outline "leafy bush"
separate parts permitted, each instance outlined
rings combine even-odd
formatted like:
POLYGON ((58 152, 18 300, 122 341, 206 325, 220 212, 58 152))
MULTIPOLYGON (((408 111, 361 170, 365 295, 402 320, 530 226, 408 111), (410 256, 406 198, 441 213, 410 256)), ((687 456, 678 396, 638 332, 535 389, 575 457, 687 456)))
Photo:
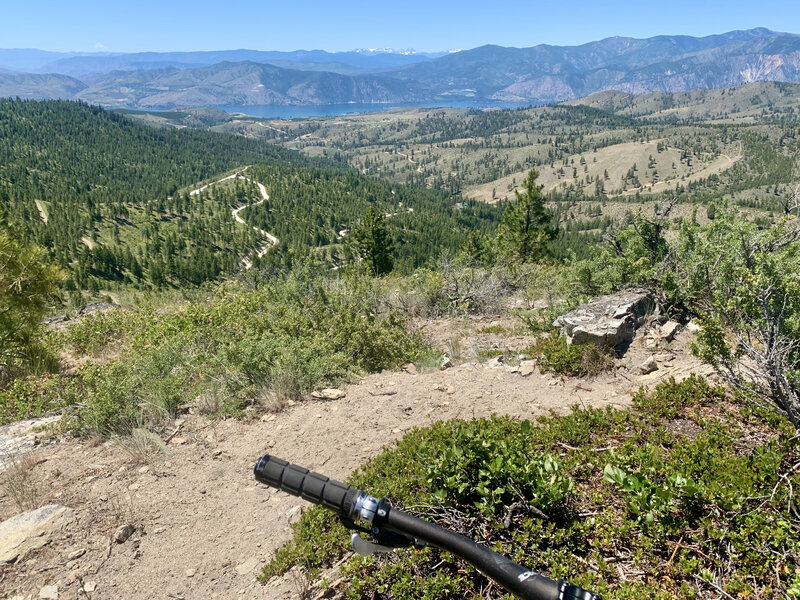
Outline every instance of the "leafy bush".
POLYGON ((613 349, 590 345, 567 344, 566 338, 554 331, 547 337, 541 339, 533 346, 529 348, 526 352, 539 358, 538 366, 542 371, 571 376, 592 376, 615 367, 613 349))
MULTIPOLYGON (((792 512, 792 486, 800 485, 800 472, 790 467, 800 462, 800 441, 789 426, 774 432, 763 418, 726 398, 723 392, 695 376, 682 382, 666 381, 652 391, 640 390, 631 409, 622 411, 575 408, 570 416, 541 418, 537 424, 501 417, 471 421, 449 421, 413 431, 353 474, 348 483, 411 509, 415 513, 455 529, 532 568, 600 592, 605 599, 660 598, 695 598, 721 589, 733 597, 782 597, 798 586, 792 576, 800 566, 800 542, 796 534, 798 519, 792 512)), ((428 548, 402 551, 375 559, 352 558, 341 568, 344 580, 337 590, 348 598, 447 598, 500 597, 498 590, 487 591, 485 578, 447 553, 428 548)), ((348 551, 347 534, 331 513, 317 506, 305 513, 295 528, 295 540, 282 548, 263 573, 266 578, 299 564, 314 571, 337 560, 348 551)))
POLYGON ((120 352, 119 360, 103 365, 89 365, 78 372, 69 385, 80 392, 83 401, 70 413, 73 430, 125 435, 137 426, 158 429, 193 399, 215 397, 216 412, 234 413, 260 400, 274 408, 323 384, 333 384, 359 373, 394 367, 416 358, 422 348, 421 342, 396 312, 388 309, 378 283, 368 277, 347 273, 338 279, 317 278, 301 271, 265 284, 260 289, 245 291, 233 285, 221 288, 218 297, 208 302, 192 304, 164 316, 149 308, 104 314, 88 318, 68 331, 67 340, 76 351, 100 352, 110 344, 120 352))
POLYGON ((655 219, 637 218, 632 226, 618 231, 593 259, 577 262, 573 266, 574 278, 585 293, 593 294, 630 285, 646 285, 660 290, 668 301, 698 315, 702 328, 693 351, 743 396, 764 406, 771 406, 789 418, 796 427, 800 429, 800 217, 788 216, 765 229, 725 205, 717 208, 714 220, 701 227, 694 218, 683 220, 677 239, 671 242, 665 236, 667 210, 655 219))

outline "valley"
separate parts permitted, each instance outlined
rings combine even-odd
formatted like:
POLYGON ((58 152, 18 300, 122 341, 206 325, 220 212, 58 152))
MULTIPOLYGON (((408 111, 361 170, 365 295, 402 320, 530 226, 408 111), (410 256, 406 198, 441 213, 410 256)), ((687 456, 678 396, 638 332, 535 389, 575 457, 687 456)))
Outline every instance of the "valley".
POLYGON ((112 111, 69 101, 0 100, 0 334, 0 522, 50 503, 64 507, 63 524, 1 566, 0 591, 15 600, 101 598, 500 598, 503 592, 458 559, 427 547, 366 560, 355 557, 335 516, 253 482, 253 462, 266 451, 367 489, 472 537, 551 577, 565 577, 614 600, 633 598, 776 597, 800 585, 794 499, 800 455, 796 401, 800 177, 800 84, 759 82, 730 88, 638 96, 609 91, 568 103, 517 109, 408 108, 377 113, 286 120, 261 118, 200 107, 169 111, 112 111), (556 318, 600 296, 607 317, 582 317, 594 341, 580 344, 556 318), (620 289, 647 297, 641 315, 605 296, 620 289), (615 328, 632 336, 617 344, 615 328))

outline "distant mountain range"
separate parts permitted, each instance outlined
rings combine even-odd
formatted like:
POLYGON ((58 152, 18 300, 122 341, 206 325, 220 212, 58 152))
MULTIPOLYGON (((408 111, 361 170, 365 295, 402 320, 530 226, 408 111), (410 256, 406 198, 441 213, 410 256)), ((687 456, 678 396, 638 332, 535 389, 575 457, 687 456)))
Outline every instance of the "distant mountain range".
POLYGON ((526 48, 510 48, 490 45, 446 55, 356 52, 332 53, 321 51, 273 52, 242 50, 211 52, 155 53, 67 56, 39 51, 0 50, 0 95, 30 98, 72 98, 112 107, 161 108, 246 104, 296 105, 337 103, 436 102, 471 99, 547 103, 571 100, 609 89, 634 94, 718 88, 760 81, 800 81, 800 35, 774 32, 761 28, 699 38, 684 36, 660 36, 644 39, 615 37, 578 46, 565 47, 542 45, 526 48), (21 67, 38 73, 7 72, 21 67))

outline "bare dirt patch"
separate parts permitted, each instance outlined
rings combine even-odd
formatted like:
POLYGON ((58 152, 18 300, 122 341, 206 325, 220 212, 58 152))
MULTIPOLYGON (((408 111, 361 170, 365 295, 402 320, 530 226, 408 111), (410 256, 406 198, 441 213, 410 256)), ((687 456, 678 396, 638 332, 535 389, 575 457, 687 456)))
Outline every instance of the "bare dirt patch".
MULTIPOLYGON (((290 538, 290 523, 307 503, 256 484, 251 471, 258 457, 268 452, 342 480, 355 468, 411 429, 444 419, 482 417, 496 413, 531 419, 549 413, 567 413, 572 405, 628 407, 632 393, 644 384, 652 385, 667 377, 683 378, 692 372, 708 372, 684 351, 689 334, 684 331, 671 343, 660 348, 646 348, 643 336, 634 341, 624 360, 631 366, 590 379, 559 378, 536 371, 525 377, 510 366, 468 361, 447 370, 384 372, 345 387, 346 397, 334 401, 312 400, 294 403, 284 412, 255 417, 248 421, 215 421, 192 415, 177 423, 168 445, 168 454, 147 464, 138 463, 118 443, 69 440, 37 448, 34 474, 44 482, 43 501, 66 505, 75 512, 76 521, 50 543, 19 563, 4 567, 0 589, 7 598, 37 598, 43 586, 56 585, 61 599, 246 598, 296 598, 296 584, 288 577, 264 586, 254 579, 277 548, 290 538), (650 354, 656 354, 660 369, 646 376, 636 375, 635 367, 650 354), (119 527, 132 524, 135 532, 122 544, 112 540, 119 527)), ((472 349, 470 336, 482 344, 503 343, 498 332, 506 323, 471 323, 459 342, 472 349)), ((0 521, 19 512, 5 491, 0 496, 0 521)))

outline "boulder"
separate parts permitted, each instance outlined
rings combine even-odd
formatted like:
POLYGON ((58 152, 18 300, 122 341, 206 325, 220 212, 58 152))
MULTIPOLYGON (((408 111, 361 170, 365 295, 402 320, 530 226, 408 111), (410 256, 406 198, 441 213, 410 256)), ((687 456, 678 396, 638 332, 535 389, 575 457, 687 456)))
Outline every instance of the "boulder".
POLYGON ((681 324, 675 321, 668 321, 661 326, 660 331, 661 338, 668 342, 673 340, 675 336, 681 328, 681 324))
POLYGON ((22 513, 8 519, 0 524, 0 565, 12 562, 24 556, 29 552, 39 548, 48 543, 54 533, 61 531, 68 523, 72 522, 74 518, 72 510, 64 506, 58 505, 47 505, 40 508, 22 513))
POLYGON ((593 344, 613 347, 632 341, 636 329, 644 323, 647 314, 655 310, 656 304, 651 292, 640 290, 626 290, 596 298, 572 311, 559 317, 554 321, 553 326, 559 328, 566 335, 568 344, 593 344))
POLYGON ((650 356, 639 366, 638 370, 641 375, 646 375, 658 370, 658 365, 656 360, 654 356, 650 356))

